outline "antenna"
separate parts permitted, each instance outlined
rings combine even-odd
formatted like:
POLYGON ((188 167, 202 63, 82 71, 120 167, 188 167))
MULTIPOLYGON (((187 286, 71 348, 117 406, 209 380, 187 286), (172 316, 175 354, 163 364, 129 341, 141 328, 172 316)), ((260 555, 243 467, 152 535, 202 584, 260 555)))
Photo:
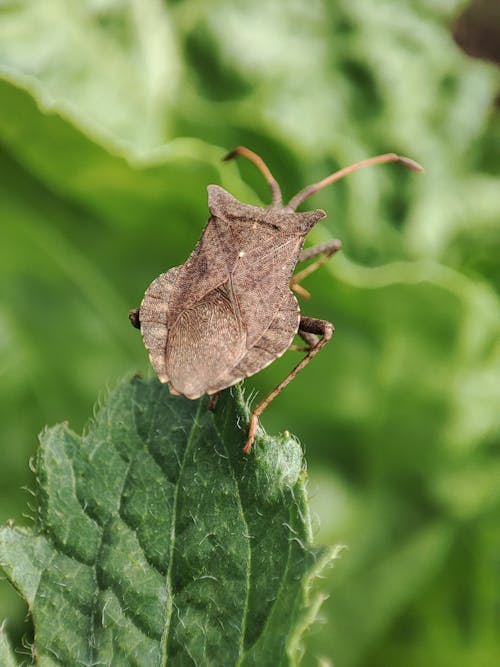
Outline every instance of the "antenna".
POLYGON ((245 147, 240 146, 228 153, 222 160, 227 161, 239 155, 245 157, 255 164, 261 172, 266 180, 271 190, 272 196, 272 201, 271 205, 276 205, 282 203, 282 194, 278 183, 265 163, 256 153, 245 147))
POLYGON ((387 153, 360 161, 344 168, 336 172, 316 183, 306 187, 294 196, 289 202, 288 207, 294 210, 308 198, 323 188, 359 169, 369 166, 390 162, 397 162, 410 169, 417 172, 424 172, 423 167, 412 159, 398 155, 394 153, 387 153))

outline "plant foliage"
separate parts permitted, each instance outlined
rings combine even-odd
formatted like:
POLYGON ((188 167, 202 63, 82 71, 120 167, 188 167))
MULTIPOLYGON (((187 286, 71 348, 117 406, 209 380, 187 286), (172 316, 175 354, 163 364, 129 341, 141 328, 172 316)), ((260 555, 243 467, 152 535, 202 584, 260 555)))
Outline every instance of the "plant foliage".
MULTIPOLYGON (((288 196, 339 167, 392 149, 422 162, 427 173, 419 178, 393 165, 361 171, 318 194, 309 204, 326 209, 329 217, 314 230, 310 243, 338 236, 344 249, 305 284, 312 295, 303 312, 335 323, 335 339, 267 411, 263 420, 271 433, 290 428, 306 446, 313 508, 320 518, 320 541, 348 543, 349 551, 323 583, 331 595, 321 609, 326 622, 306 638, 305 665, 316 667, 319 658, 342 667, 420 667, 428 664, 470 667, 499 664, 500 436, 500 230, 498 69, 464 55, 452 40, 451 28, 464 0, 275 0, 80 0, 7 0, 0 4, 0 409, 0 517, 21 523, 25 499, 19 487, 33 485, 26 463, 35 450, 34 435, 46 424, 67 420, 79 432, 100 389, 115 378, 148 367, 144 348, 126 318, 154 276, 187 259, 207 218, 206 184, 219 183, 247 203, 269 202, 268 191, 251 165, 219 163, 225 152, 243 143, 263 155, 288 196)), ((8 632, 20 644, 25 610, 4 584, 0 588, 0 619, 9 618, 8 632)), ((290 353, 246 383, 264 394, 282 378, 294 362, 290 353)))
MULTIPOLYGON (((261 436, 251 459, 241 453, 248 419, 240 387, 223 394, 214 417, 207 409, 207 400, 190 401, 173 397, 158 381, 135 379, 116 388, 81 438, 63 424, 44 431, 37 462, 36 522, 33 528, 4 527, 0 533, 0 566, 27 601, 35 626, 34 654, 39 665, 199 665, 295 665, 301 633, 314 617, 321 597, 309 598, 311 579, 333 555, 328 550, 313 548, 305 493, 302 454, 299 444, 288 435, 273 439, 261 436)), ((2 666, 10 659, 5 642, 0 646, 2 666)))

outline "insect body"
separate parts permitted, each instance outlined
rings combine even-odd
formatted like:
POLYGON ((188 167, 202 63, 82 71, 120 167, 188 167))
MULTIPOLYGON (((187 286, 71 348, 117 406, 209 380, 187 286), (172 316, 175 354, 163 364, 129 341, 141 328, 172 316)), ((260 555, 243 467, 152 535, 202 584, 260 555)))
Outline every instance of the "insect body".
POLYGON ((227 155, 225 160, 240 154, 247 157, 261 170, 271 188, 272 204, 264 208, 241 203, 219 186, 208 185, 208 205, 211 216, 194 251, 184 264, 171 269, 154 280, 146 291, 140 308, 129 313, 132 323, 140 329, 154 370, 161 382, 168 383, 171 393, 195 399, 204 394, 215 396, 218 392, 259 371, 290 348, 296 333, 304 340, 306 355, 292 371, 253 411, 245 451, 249 452, 254 440, 258 417, 273 399, 330 339, 333 333, 333 325, 326 321, 301 316, 297 299, 291 290, 308 295, 299 282, 341 247, 337 240, 302 252, 302 247, 307 234, 326 214, 321 210, 297 213, 296 208, 307 198, 326 185, 359 167, 384 162, 397 161, 420 172, 419 164, 393 154, 378 156, 344 169, 301 191, 286 205, 282 204, 280 187, 261 158, 247 148, 239 147, 227 155), (293 271, 298 262, 321 256, 318 260, 292 278, 293 271))

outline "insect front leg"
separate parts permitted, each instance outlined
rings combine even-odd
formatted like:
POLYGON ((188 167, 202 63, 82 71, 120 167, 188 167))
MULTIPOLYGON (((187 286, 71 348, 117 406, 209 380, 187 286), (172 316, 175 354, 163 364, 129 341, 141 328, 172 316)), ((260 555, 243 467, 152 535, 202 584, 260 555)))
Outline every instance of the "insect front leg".
POLYGON ((255 438, 256 429, 259 417, 266 408, 283 389, 288 385, 319 351, 323 347, 328 343, 334 332, 334 328, 333 324, 327 321, 314 318, 301 317, 298 334, 307 344, 306 355, 295 367, 257 406, 252 413, 250 421, 248 439, 243 450, 247 455, 250 451, 255 438))
POLYGON ((293 276, 290 282, 290 288, 299 295, 305 298, 310 298, 310 293, 300 285, 300 282, 316 270, 341 248, 341 241, 334 239, 302 251, 299 257, 298 263, 303 262, 321 255, 323 256, 293 276))

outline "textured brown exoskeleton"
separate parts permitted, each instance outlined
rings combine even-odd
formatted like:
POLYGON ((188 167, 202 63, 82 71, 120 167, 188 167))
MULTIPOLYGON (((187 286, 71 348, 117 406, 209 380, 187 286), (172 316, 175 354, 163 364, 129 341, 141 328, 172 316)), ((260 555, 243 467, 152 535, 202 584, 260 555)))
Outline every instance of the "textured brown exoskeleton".
POLYGON ((161 382, 168 383, 171 393, 195 399, 204 394, 212 395, 211 407, 218 392, 261 370, 290 348, 306 352, 305 357, 253 411, 244 452, 248 454, 254 440, 258 417, 266 407, 331 338, 334 329, 332 324, 324 320, 301 316, 298 303, 292 291, 309 296, 299 282, 341 247, 337 239, 302 252, 305 237, 315 224, 327 215, 321 210, 297 213, 296 208, 307 198, 322 188, 360 167, 387 162, 398 162, 417 171, 423 170, 416 162, 392 153, 371 158, 345 168, 302 190, 284 206, 278 184, 261 158, 247 148, 239 147, 226 156, 226 160, 238 155, 245 156, 261 170, 271 189, 272 204, 264 208, 241 203, 218 185, 208 185, 208 205, 211 216, 197 245, 187 261, 156 278, 148 288, 139 309, 130 312, 130 321, 141 331, 153 368, 161 382), (296 264, 321 255, 320 259, 292 277, 296 264), (304 347, 291 346, 296 333, 307 343, 304 347))

